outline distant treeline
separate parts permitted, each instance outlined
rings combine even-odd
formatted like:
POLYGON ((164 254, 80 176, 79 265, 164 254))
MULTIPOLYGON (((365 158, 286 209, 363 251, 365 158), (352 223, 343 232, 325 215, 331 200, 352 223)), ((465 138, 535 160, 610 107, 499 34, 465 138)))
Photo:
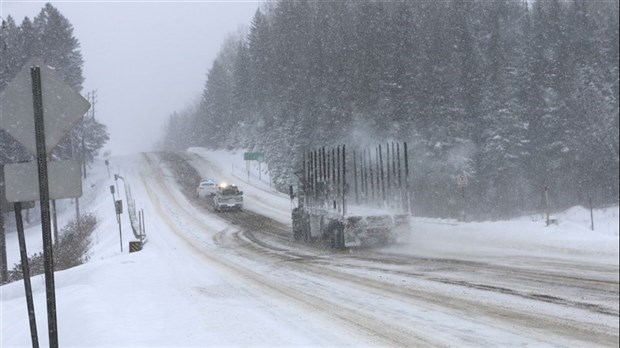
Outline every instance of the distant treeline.
POLYGON ((209 71, 200 103, 170 116, 162 146, 181 150, 193 145, 214 148, 237 148, 265 151, 274 182, 282 188, 296 180, 293 174, 304 150, 318 146, 379 144, 388 141, 408 141, 414 215, 451 216, 463 207, 463 192, 455 180, 460 173, 469 177, 464 199, 469 215, 481 218, 498 218, 542 210, 546 186, 552 210, 587 203, 590 196, 595 205, 615 203, 619 200, 618 0, 606 1, 363 1, 337 1, 279 1, 266 3, 255 15, 247 34, 227 40, 209 71))

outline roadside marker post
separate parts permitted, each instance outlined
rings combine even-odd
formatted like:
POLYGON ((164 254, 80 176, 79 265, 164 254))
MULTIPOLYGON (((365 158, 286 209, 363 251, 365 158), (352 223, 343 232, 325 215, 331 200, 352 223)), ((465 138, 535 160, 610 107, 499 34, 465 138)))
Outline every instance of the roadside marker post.
POLYGON ((23 280, 25 289, 27 306, 31 335, 32 347, 39 347, 36 320, 30 275, 30 270, 29 266, 24 229, 21 211, 22 207, 21 202, 14 202, 14 209, 16 220, 16 227, 18 235, 18 239, 20 250, 20 254, 23 280))
MULTIPOLYGON (((58 346, 52 241, 51 236, 50 207, 50 190, 48 172, 48 154, 83 116, 90 107, 89 103, 62 80, 54 70, 44 65, 41 59, 33 59, 25 65, 11 82, 6 87, 0 97, 4 102, 1 110, 0 127, 18 141, 29 151, 36 156, 36 167, 32 166, 32 171, 37 170, 38 182, 28 181, 24 186, 33 188, 38 186, 39 194, 37 198, 40 202, 47 309, 49 346, 54 348, 58 346)), ((18 192, 11 192, 14 185, 5 187, 7 200, 11 202, 28 201, 18 192)), ((57 198, 75 198, 81 196, 81 180, 74 184, 79 186, 79 190, 69 192, 61 191, 57 198)), ((4 165, 5 180, 9 179, 6 174, 14 164, 4 165)))

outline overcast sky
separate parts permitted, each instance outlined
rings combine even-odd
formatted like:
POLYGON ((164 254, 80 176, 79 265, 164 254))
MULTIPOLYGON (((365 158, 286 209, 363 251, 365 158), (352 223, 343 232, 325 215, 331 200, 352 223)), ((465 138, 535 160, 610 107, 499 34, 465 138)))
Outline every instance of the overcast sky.
POLYGON ((49 1, 73 25, 75 37, 79 40, 84 61, 83 71, 85 79, 83 95, 93 90, 97 90, 96 117, 108 127, 111 139, 105 149, 117 155, 150 150, 156 141, 160 139, 164 122, 172 112, 181 110, 200 96, 206 79, 206 74, 225 39, 232 34, 248 27, 261 1, 122 1, 116 0, 52 1, 0 0, 0 15, 4 18, 12 16, 17 24, 21 24, 24 17, 34 18, 49 1))

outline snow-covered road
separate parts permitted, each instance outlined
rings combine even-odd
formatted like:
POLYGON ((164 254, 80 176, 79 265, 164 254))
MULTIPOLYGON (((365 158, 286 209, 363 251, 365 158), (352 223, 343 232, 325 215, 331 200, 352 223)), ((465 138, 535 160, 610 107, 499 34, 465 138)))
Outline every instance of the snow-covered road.
MULTIPOLYGON (((349 346, 550 346, 579 347, 618 346, 618 234, 579 238, 580 230, 573 227, 550 234, 531 221, 479 224, 415 218, 411 245, 385 249, 335 251, 293 242, 288 238, 290 206, 287 197, 260 183, 239 183, 246 199, 246 212, 216 214, 207 202, 192 197, 191 174, 182 179, 171 166, 179 158, 199 176, 228 181, 240 179, 230 172, 230 156, 196 149, 176 157, 147 154, 131 156, 115 162, 132 186, 132 195, 146 216, 148 242, 140 253, 119 253, 116 221, 107 204, 110 199, 104 166, 99 166, 86 193, 102 197, 88 200, 90 208, 98 211, 100 222, 88 264, 56 273, 60 344, 64 346, 349 346)), ((2 347, 31 345, 21 281, 2 286, 2 347)), ((45 345, 45 291, 42 275, 33 280, 40 340, 45 345)))
MULTIPOLYGON (((617 341, 618 285, 613 279, 615 268, 566 261, 521 258, 523 263, 546 265, 545 269, 501 265, 452 259, 426 259, 392 251, 359 251, 339 252, 318 250, 283 241, 279 231, 262 228, 240 221, 235 215, 236 229, 223 229, 215 237, 216 242, 226 254, 217 256, 218 261, 234 262, 238 267, 235 273, 263 288, 277 291, 279 298, 292 300, 291 307, 310 307, 312 313, 320 313, 332 329, 340 323, 350 327, 335 330, 346 333, 344 342, 352 342, 352 337, 360 337, 365 345, 460 345, 469 342, 484 346, 516 345, 525 341, 540 344, 573 346, 584 342, 612 345, 617 341)), ((215 175, 220 181, 222 173, 206 160, 192 156, 185 156, 202 175, 215 175)), ((247 209, 262 211, 261 202, 271 201, 252 192, 246 198, 250 203, 247 209)), ((327 328, 321 328, 317 332, 328 332, 327 328)), ((200 215, 210 214, 207 208, 200 215)), ((269 298, 273 293, 264 295, 269 298)))

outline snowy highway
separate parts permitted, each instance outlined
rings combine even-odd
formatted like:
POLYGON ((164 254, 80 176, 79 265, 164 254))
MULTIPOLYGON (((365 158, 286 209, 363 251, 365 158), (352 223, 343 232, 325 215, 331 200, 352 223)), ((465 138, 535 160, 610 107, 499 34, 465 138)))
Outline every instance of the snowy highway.
MULTIPOLYGON (((619 343, 618 327, 618 243, 617 210, 597 212, 599 232, 592 235, 580 220, 584 213, 578 209, 560 217, 560 225, 547 229, 533 218, 500 222, 463 223, 445 219, 414 218, 411 233, 411 244, 379 249, 333 250, 316 245, 290 241, 290 202, 287 196, 252 178, 250 183, 232 169, 241 154, 209 151, 197 148, 183 153, 145 153, 113 159, 111 169, 126 178, 138 208, 144 211, 148 241, 141 252, 119 251, 119 233, 108 186, 114 183, 102 162, 97 163, 84 185, 82 210, 96 212, 98 221, 86 264, 55 273, 60 346, 220 346, 233 347, 241 346, 468 347, 526 346, 547 347, 617 347, 619 343), (215 213, 209 200, 194 197, 198 180, 205 177, 238 184, 245 198, 243 211, 215 213)), ((19 281, 1 286, 1 347, 30 346, 23 284, 19 281)), ((32 277, 33 291, 41 345, 46 346, 45 283, 42 275, 32 277)), ((30 254, 41 249, 40 228, 35 220, 26 227, 26 238, 30 254)), ((7 234, 10 265, 18 262, 16 233, 7 234)), ((69 201, 59 205, 61 224, 75 212, 69 201)), ((125 248, 128 241, 128 216, 122 215, 125 248)))
POLYGON ((432 1, 106 0, 0 0, 1 35, 0 114, 0 348, 43 347, 311 347, 620 348, 620 299, 619 0, 432 1))
MULTIPOLYGON (((252 212, 214 214, 208 203, 192 200, 191 196, 184 197, 162 177, 183 171, 185 180, 192 177, 180 157, 147 155, 146 159, 148 176, 143 176, 151 201, 175 202, 158 207, 159 215, 165 217, 171 231, 187 243, 187 249, 205 261, 210 268, 216 266, 229 272, 259 303, 280 302, 298 318, 296 325, 314 327, 313 332, 331 343, 337 342, 381 346, 452 346, 456 345, 499 346, 523 344, 574 346, 594 344, 610 346, 618 344, 618 291, 617 268, 563 261, 522 257, 523 267, 455 259, 425 258, 387 250, 359 250, 337 251, 290 242, 286 225, 252 212), (215 218, 225 225, 216 230, 203 220, 215 218), (176 169, 164 174, 161 163, 176 169)), ((186 154, 185 159, 192 163, 199 176, 222 175, 221 169, 196 155, 186 154)), ((178 182, 190 194, 195 180, 178 182)), ((246 193, 246 200, 251 201, 254 195, 246 193)), ((251 206, 260 202, 247 202, 251 206)))

